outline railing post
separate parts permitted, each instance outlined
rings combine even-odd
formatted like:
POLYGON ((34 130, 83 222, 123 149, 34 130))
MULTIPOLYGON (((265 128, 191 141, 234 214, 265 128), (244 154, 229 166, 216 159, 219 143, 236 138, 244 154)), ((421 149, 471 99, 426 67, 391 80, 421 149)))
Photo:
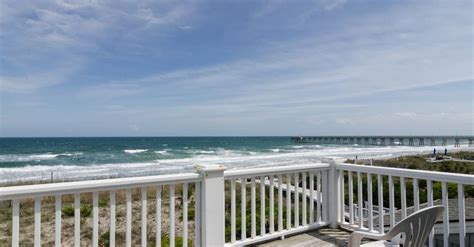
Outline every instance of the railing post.
POLYGON ((205 247, 208 246, 224 246, 225 242, 225 227, 224 194, 224 173, 225 167, 220 165, 196 165, 196 170, 202 175, 201 190, 201 242, 201 246, 205 247))
POLYGON ((322 162, 330 164, 330 168, 328 173, 327 184, 327 190, 325 190, 328 194, 327 198, 328 202, 324 204, 328 207, 328 221, 331 228, 338 228, 338 223, 340 222, 341 216, 342 203, 340 199, 340 195, 341 191, 340 189, 339 172, 336 168, 336 162, 331 159, 326 159, 322 162))

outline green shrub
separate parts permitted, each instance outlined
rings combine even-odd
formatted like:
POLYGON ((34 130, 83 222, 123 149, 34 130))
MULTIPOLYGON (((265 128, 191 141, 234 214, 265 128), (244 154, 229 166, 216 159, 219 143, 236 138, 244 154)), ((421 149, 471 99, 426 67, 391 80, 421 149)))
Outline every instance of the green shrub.
POLYGON ((109 246, 110 244, 110 232, 108 231, 102 234, 101 235, 99 239, 99 246, 109 246))
MULTIPOLYGON (((80 213, 81 217, 89 217, 92 213, 92 206, 87 204, 81 206, 80 213)), ((66 206, 62 208, 62 213, 63 217, 72 217, 75 215, 75 211, 74 207, 70 206, 66 206)))
POLYGON ((62 208, 62 213, 63 217, 73 217, 74 215, 74 208, 70 206, 65 206, 67 207, 62 208))
POLYGON ((92 211, 92 206, 87 204, 81 206, 80 213, 81 217, 89 217, 91 215, 92 211))

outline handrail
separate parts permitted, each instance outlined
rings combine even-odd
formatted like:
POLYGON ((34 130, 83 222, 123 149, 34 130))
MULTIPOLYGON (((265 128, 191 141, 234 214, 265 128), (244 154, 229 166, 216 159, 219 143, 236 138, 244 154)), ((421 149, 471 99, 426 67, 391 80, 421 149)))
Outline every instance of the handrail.
POLYGON ((296 165, 286 166, 270 167, 256 168, 244 169, 228 170, 224 172, 224 178, 251 177, 255 177, 261 175, 272 175, 290 172, 298 172, 311 170, 316 169, 326 170, 330 168, 330 165, 325 163, 318 163, 316 164, 310 164, 296 165))
POLYGON ((32 185, 16 186, 0 188, 0 201, 9 200, 26 197, 43 196, 62 194, 72 194, 76 192, 92 192, 102 190, 118 189, 140 187, 151 185, 155 185, 186 182, 194 182, 201 179, 201 175, 197 173, 185 173, 183 174, 170 174, 166 175, 150 176, 127 178, 104 179, 98 180, 86 181, 70 182, 47 184, 32 185))
POLYGON ((362 165, 358 165, 343 163, 336 163, 336 169, 357 172, 369 173, 373 174, 388 175, 404 177, 436 181, 457 183, 464 184, 474 184, 474 175, 432 171, 423 170, 419 170, 400 168, 382 167, 362 165))

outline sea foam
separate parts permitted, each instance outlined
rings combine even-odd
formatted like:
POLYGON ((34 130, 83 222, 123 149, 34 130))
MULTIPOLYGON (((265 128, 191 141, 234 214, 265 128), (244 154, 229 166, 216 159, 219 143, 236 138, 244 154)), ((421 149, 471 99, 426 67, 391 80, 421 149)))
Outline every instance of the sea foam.
POLYGON ((34 161, 49 160, 54 159, 61 156, 73 156, 80 155, 84 154, 80 152, 75 152, 73 153, 64 153, 54 154, 50 153, 40 154, 16 154, 0 155, 0 162, 23 162, 34 161))
POLYGON ((127 150, 122 150, 126 153, 133 154, 146 152, 149 150, 147 149, 125 149, 127 150))
MULTIPOLYGON (((54 172, 54 178, 60 180, 81 180, 114 177, 140 176, 186 172, 194 172, 194 164, 208 163, 221 164, 230 169, 234 169, 254 167, 281 166, 318 163, 322 157, 341 158, 354 158, 357 154, 358 158, 385 158, 411 154, 428 153, 432 151, 434 147, 425 146, 421 147, 395 146, 391 147, 369 146, 328 146, 318 147, 314 145, 306 145, 295 148, 289 145, 280 147, 278 151, 268 149, 260 151, 256 150, 215 148, 205 149, 190 149, 186 152, 182 149, 164 149, 153 152, 164 156, 173 150, 173 154, 183 152, 183 156, 176 155, 167 157, 145 162, 122 162, 102 164, 72 165, 33 165, 17 167, 0 168, 0 184, 5 182, 45 180, 49 179, 54 172)), ((21 158, 30 160, 41 159, 56 159, 61 162, 60 155, 77 155, 81 153, 68 152, 61 154, 54 154, 50 153, 30 155, 0 155, 0 160, 17 160, 21 158)), ((133 154, 147 152, 149 149, 127 149, 122 152, 133 154)), ((435 147, 440 150, 445 147, 435 147)), ((451 146, 450 150, 457 149, 451 146)))

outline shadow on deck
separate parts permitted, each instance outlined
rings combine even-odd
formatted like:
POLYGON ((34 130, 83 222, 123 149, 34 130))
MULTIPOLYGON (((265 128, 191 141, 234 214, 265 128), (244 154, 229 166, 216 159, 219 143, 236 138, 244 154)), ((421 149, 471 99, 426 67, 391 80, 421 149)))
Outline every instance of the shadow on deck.
MULTIPOLYGON (((270 241, 262 244, 254 245, 260 247, 281 247, 285 246, 292 247, 303 247, 318 246, 323 247, 342 246, 346 246, 351 232, 347 231, 343 229, 336 229, 324 228, 313 231, 295 235, 287 237, 282 240, 278 240, 270 241)), ((361 243, 366 243, 369 241, 364 241, 361 243)))

